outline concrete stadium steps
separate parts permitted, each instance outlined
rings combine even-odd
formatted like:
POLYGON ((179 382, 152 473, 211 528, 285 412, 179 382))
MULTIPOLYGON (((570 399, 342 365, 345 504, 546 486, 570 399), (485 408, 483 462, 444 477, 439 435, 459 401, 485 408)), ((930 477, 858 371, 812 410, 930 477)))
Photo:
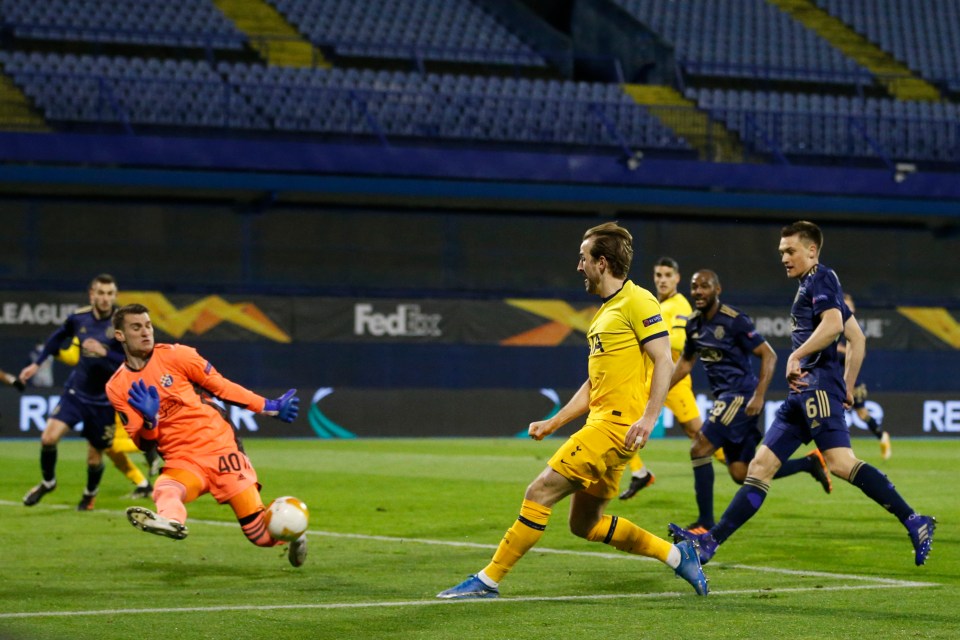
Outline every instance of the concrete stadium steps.
POLYGON ((0 74, 0 129, 11 131, 49 132, 51 130, 42 116, 38 114, 27 98, 12 80, 5 75, 0 74))
POLYGON ((325 59, 322 53, 307 40, 272 6, 264 0, 213 0, 214 4, 243 32, 251 39, 252 46, 268 64, 276 66, 301 67, 311 67, 316 66, 326 68, 331 66, 325 59))
POLYGON ((772 4, 826 40, 841 52, 870 70, 886 88, 887 92, 897 99, 906 100, 939 101, 941 97, 940 93, 933 85, 914 75, 910 69, 839 19, 817 6, 811 0, 767 0, 772 4))
POLYGON ((700 153, 701 158, 721 162, 739 162, 743 160, 744 151, 738 137, 719 122, 710 119, 708 115, 698 109, 695 103, 683 97, 680 93, 670 86, 625 84, 623 89, 636 103, 642 105, 665 126, 684 139, 700 153))

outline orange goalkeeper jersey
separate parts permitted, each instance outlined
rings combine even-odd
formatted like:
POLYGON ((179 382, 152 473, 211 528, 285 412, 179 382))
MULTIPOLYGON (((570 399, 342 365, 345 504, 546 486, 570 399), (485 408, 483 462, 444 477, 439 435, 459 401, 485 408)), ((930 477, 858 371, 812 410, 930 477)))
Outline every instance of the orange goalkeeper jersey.
POLYGON ((193 348, 178 344, 156 344, 153 353, 142 370, 133 370, 125 363, 117 370, 107 383, 106 391, 111 403, 120 415, 125 429, 139 447, 142 440, 156 440, 159 452, 165 459, 190 458, 196 455, 207 455, 237 448, 233 426, 223 418, 217 408, 204 401, 200 393, 204 390, 226 402, 237 404, 258 413, 264 409, 265 399, 241 386, 226 379, 193 348), (140 379, 157 388, 161 400, 155 429, 144 429, 142 416, 128 403, 128 393, 132 384, 140 379))

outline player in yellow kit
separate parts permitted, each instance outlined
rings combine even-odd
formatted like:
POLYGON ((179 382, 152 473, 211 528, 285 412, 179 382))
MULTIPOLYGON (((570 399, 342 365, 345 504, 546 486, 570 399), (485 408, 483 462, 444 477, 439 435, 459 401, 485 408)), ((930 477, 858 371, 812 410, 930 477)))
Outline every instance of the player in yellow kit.
POLYGON ((567 496, 571 496, 569 524, 572 533, 591 541, 605 543, 623 551, 658 559, 691 584, 699 595, 707 595, 707 581, 698 562, 696 549, 682 545, 673 545, 622 517, 604 514, 605 507, 617 494, 621 476, 630 457, 647 442, 665 398, 673 368, 667 330, 654 295, 626 279, 633 256, 632 237, 627 230, 612 222, 591 228, 583 235, 577 271, 584 276, 587 292, 600 296, 603 302, 587 332, 589 351, 587 380, 561 410, 551 418, 529 424, 528 435, 538 441, 587 412, 586 424, 560 447, 537 478, 527 488, 517 521, 508 529, 487 567, 437 596, 444 599, 492 598, 499 596, 499 582, 540 539, 556 503, 567 496), (652 365, 653 371, 649 395, 644 388, 647 368, 652 365))
MULTIPOLYGON (((679 264, 671 257, 662 257, 654 265, 654 282, 664 321, 668 325, 672 358, 675 363, 682 354, 686 337, 685 328, 692 309, 688 301, 678 290, 680 275, 679 264)), ((688 375, 669 390, 664 404, 674 415, 688 437, 693 438, 702 426, 702 420, 692 387, 692 378, 688 375)), ((656 477, 644 465, 638 454, 630 460, 631 480, 629 487, 619 496, 621 500, 629 499, 642 489, 653 484, 656 477)), ((646 383, 648 390, 651 382, 648 374, 646 383)))

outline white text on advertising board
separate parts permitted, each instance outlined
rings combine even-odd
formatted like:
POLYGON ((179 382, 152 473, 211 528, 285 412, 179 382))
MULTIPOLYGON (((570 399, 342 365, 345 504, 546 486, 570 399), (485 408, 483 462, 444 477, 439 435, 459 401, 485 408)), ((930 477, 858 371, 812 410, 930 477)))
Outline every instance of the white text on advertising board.
MULTIPOLYGON (((780 338, 789 337, 792 332, 792 324, 789 316, 778 317, 760 316, 755 319, 755 327, 760 334, 768 338, 780 338)), ((882 338, 884 334, 884 325, 890 321, 882 318, 858 319, 866 338, 882 338)))
POLYGON ((947 401, 928 400, 923 403, 923 433, 933 432, 944 433, 960 433, 960 401, 951 400, 947 401))
POLYGON ((394 312, 383 313, 374 311, 372 304, 362 303, 355 305, 354 324, 354 334, 359 336, 363 335, 401 337, 437 337, 443 335, 440 326, 443 317, 439 314, 430 314, 422 313, 419 304, 398 304, 394 312))
MULTIPOLYGON (((55 409, 60 400, 60 395, 52 395, 48 396, 27 394, 20 397, 19 430, 22 433, 34 432, 43 432, 48 415, 55 409)), ((230 421, 237 430, 256 432, 260 430, 255 418, 257 414, 247 409, 231 405, 226 407, 230 421)), ((82 432, 83 422, 76 424, 73 430, 78 433, 82 432)), ((221 401, 215 400, 218 405, 225 407, 221 401)))
POLYGON ((78 304, 66 304, 44 303, 33 304, 12 302, 4 302, 0 308, 0 324, 11 325, 56 325, 61 324, 78 308, 78 304))

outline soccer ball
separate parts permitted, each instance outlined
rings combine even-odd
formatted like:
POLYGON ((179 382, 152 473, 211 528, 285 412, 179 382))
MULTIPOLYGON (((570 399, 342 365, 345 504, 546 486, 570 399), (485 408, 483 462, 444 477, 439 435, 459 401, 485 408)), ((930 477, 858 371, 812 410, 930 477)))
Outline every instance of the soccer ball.
POLYGON ((309 513, 307 505, 298 498, 289 496, 275 498, 268 506, 264 515, 267 528, 272 537, 289 542, 297 539, 306 531, 309 521, 309 513))

